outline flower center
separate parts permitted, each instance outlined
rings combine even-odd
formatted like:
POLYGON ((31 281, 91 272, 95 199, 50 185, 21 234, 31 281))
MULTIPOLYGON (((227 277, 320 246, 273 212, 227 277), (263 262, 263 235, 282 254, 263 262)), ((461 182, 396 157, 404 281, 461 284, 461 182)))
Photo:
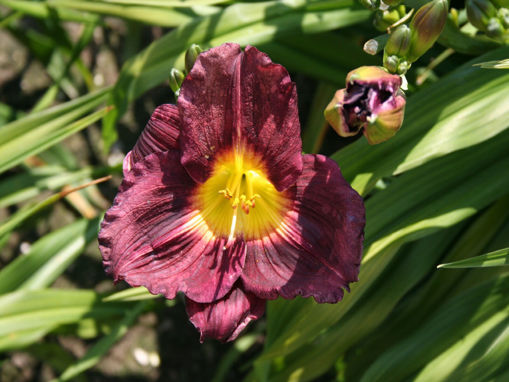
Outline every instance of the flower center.
POLYGON ((256 155, 246 154, 230 153, 217 158, 214 167, 212 174, 207 181, 198 187, 195 200, 195 204, 204 220, 214 235, 228 238, 226 246, 230 244, 234 239, 240 237, 247 240, 260 238, 268 234, 278 227, 284 214, 287 210, 288 200, 284 192, 278 192, 268 179, 263 165, 256 155))

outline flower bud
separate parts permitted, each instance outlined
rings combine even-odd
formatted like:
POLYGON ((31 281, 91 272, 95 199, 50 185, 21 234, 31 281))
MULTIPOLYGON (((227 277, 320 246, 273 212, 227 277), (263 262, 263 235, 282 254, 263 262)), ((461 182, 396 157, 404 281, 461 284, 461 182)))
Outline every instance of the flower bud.
POLYGON ((376 11, 373 21, 373 24, 377 30, 384 32, 389 27, 398 21, 401 17, 397 9, 390 9, 384 11, 380 10, 376 11))
POLYGON ((407 25, 403 24, 398 27, 391 33, 387 42, 384 50, 384 54, 391 55, 396 55, 400 57, 405 57, 410 47, 411 37, 411 30, 407 25))
POLYGON ((200 46, 196 44, 192 44, 188 49, 185 54, 185 67, 187 72, 190 72, 199 54, 203 51, 200 46))
POLYGON ((486 35, 493 38, 497 38, 502 37, 505 31, 505 29, 502 24, 500 20, 494 17, 490 18, 486 27, 486 35))
POLYGON ((482 31, 486 31, 491 18, 496 17, 497 10, 495 6, 488 0, 467 0, 465 5, 468 19, 470 23, 478 29, 482 31))
POLYGON ((389 27, 398 22, 401 18, 405 16, 406 12, 406 8, 403 4, 398 6, 383 10, 381 9, 375 12, 375 15, 373 20, 373 24, 377 30, 385 32, 389 27))
POLYGON ((384 55, 383 59, 384 67, 388 69, 390 73, 405 74, 410 65, 407 61, 406 56, 410 48, 411 36, 411 31, 409 27, 403 24, 396 29, 391 33, 384 50, 384 55))
POLYGON ((376 144, 387 140, 398 131, 403 121, 404 109, 406 101, 400 89, 402 79, 397 75, 388 74, 382 67, 365 66, 356 69, 348 74, 346 80, 346 89, 338 90, 324 112, 325 118, 337 133, 341 136, 346 137, 355 135, 364 127, 364 134, 370 144, 376 144))
POLYGON ((507 8, 500 8, 497 13, 497 16, 499 20, 500 20, 505 29, 509 28, 509 9, 507 8))
POLYGON ((414 62, 428 50, 438 38, 444 27, 447 19, 448 9, 448 4, 447 0, 432 0, 423 6, 417 11, 410 24, 410 28, 412 32, 410 48, 407 56, 408 62, 414 62))
POLYGON ((170 70, 169 83, 170 87, 175 94, 176 97, 178 97, 181 85, 184 80, 185 76, 183 72, 175 68, 174 68, 170 70))

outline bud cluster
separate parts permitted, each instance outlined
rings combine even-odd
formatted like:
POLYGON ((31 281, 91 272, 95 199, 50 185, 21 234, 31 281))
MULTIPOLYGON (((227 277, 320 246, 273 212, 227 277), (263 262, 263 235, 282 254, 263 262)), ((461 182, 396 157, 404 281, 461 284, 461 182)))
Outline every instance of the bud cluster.
POLYGON ((509 40, 509 0, 466 0, 466 6, 467 16, 470 23, 476 27, 480 31, 484 32, 489 37, 505 41, 509 40))
POLYGON ((392 5, 386 9, 378 9, 375 13, 373 21, 374 27, 380 31, 384 32, 403 18, 406 14, 406 9, 405 5, 401 5, 393 6, 392 5))
POLYGON ((180 96, 179 95, 180 88, 185 78, 187 73, 191 70, 199 54, 203 51, 200 46, 196 44, 192 44, 188 49, 185 54, 185 72, 175 68, 171 68, 169 79, 169 84, 176 97, 180 96))
POLYGON ((409 26, 403 25, 398 26, 390 35, 384 50, 384 67, 392 73, 405 74, 413 62, 423 55, 435 42, 444 28, 448 12, 448 4, 447 0, 432 0, 420 8, 415 14, 409 26))

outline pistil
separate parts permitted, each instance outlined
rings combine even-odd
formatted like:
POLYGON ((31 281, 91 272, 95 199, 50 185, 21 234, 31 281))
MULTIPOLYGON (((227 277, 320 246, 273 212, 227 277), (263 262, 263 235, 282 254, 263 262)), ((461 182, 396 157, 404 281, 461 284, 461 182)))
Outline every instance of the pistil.
POLYGON ((237 208, 239 206, 241 207, 245 214, 249 214, 251 208, 255 208, 255 198, 261 198, 259 194, 254 193, 253 188, 253 176, 255 176, 251 170, 244 172, 236 172, 230 176, 227 183, 228 185, 225 189, 221 189, 218 193, 223 195, 227 199, 232 200, 231 205, 234 210, 234 218, 236 218, 237 208))

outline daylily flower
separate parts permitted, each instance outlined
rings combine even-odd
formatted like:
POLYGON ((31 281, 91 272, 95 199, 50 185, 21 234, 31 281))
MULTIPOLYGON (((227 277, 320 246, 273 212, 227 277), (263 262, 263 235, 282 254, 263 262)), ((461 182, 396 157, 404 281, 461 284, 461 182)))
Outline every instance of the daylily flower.
POLYGON ((99 243, 106 269, 118 280, 124 280, 133 286, 143 285, 151 292, 173 299, 179 291, 185 294, 188 313, 192 322, 201 331, 201 339, 208 337, 232 341, 250 321, 263 315, 265 300, 279 297, 313 296, 318 303, 335 303, 342 298, 344 289, 357 279, 362 250, 364 211, 362 199, 344 180, 336 163, 322 155, 302 155, 296 89, 286 70, 253 47, 247 47, 244 52, 235 44, 225 44, 200 54, 181 87, 177 105, 162 105, 156 109, 134 148, 124 159, 124 180, 112 206, 106 213, 99 236, 99 243))
POLYGON ((363 66, 349 72, 346 78, 346 88, 337 91, 329 104, 324 111, 325 118, 337 133, 344 138, 355 135, 362 129, 365 136, 370 144, 378 144, 392 137, 399 129, 403 122, 406 100, 400 88, 402 80, 400 76, 387 73, 383 68, 374 66, 363 66))

